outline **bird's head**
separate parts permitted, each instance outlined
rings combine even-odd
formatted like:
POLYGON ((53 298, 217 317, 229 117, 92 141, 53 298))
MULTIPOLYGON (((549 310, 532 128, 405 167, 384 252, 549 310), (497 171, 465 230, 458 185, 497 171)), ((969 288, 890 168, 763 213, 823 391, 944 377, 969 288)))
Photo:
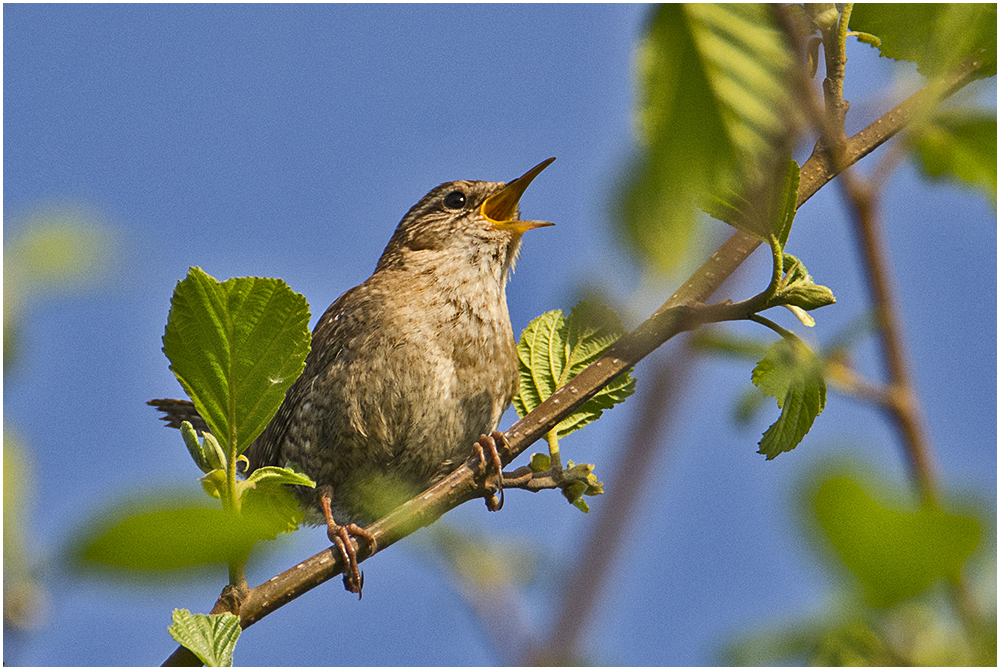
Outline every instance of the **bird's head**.
POLYGON ((375 272, 389 268, 422 268, 466 262, 472 267, 483 265, 493 267, 499 279, 504 281, 517 256, 522 234, 530 229, 554 225, 550 222, 520 219, 519 201, 531 181, 555 159, 549 158, 511 182, 457 181, 442 184, 431 191, 409 210, 400 223, 382 255, 375 272))

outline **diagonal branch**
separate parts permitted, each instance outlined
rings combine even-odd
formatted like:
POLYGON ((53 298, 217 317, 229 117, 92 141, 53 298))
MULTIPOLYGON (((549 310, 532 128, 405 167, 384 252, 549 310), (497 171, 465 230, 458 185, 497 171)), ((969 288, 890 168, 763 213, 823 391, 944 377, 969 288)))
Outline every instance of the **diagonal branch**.
MULTIPOLYGON (((596 394, 606 385, 674 336, 697 325, 699 321, 693 310, 675 308, 704 303, 761 242, 742 231, 736 231, 660 308, 632 332, 622 338, 601 357, 510 428, 506 434, 509 447, 500 456, 507 465, 559 422, 596 394)), ((847 140, 840 165, 834 166, 825 151, 815 151, 801 168, 797 207, 801 205, 848 166, 863 158, 904 128, 922 106, 948 96, 972 81, 982 65, 981 53, 967 59, 940 82, 932 83, 847 140)), ((466 463, 447 477, 367 528, 377 539, 380 552, 421 527, 431 524, 452 508, 482 495, 474 470, 466 463)), ((326 549, 250 591, 240 609, 241 625, 245 629, 276 609, 342 572, 344 568, 338 552, 326 549)), ((167 661, 175 664, 191 661, 178 651, 167 661)))

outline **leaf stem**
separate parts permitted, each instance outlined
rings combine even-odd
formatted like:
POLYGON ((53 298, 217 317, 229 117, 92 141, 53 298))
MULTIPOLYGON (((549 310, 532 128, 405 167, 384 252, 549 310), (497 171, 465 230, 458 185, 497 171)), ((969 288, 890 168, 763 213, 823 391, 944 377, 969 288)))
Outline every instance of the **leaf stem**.
POLYGON ((236 460, 233 456, 233 450, 227 448, 226 479, 226 484, 225 489, 222 493, 221 500, 224 510, 234 512, 238 512, 240 508, 239 499, 237 495, 236 468, 236 460))
MULTIPOLYGON (((232 514, 234 522, 238 521, 235 517, 240 514, 241 504, 240 490, 237 485, 236 473, 238 462, 237 450, 234 441, 224 446, 227 457, 226 468, 226 483, 225 490, 221 492, 220 498, 224 509, 232 514)), ((229 585, 235 588, 240 593, 244 595, 250 591, 246 578, 245 567, 249 556, 242 556, 230 561, 228 568, 229 576, 229 585)))
POLYGON ((776 323, 758 314, 749 314, 748 319, 765 326, 773 331, 785 339, 794 338, 798 337, 790 331, 785 329, 776 323))
POLYGON ((550 457, 550 469, 553 470, 560 471, 563 469, 561 461, 557 429, 554 427, 546 433, 546 440, 548 444, 550 457))
POLYGON ((765 298, 764 303, 767 304, 773 299, 781 285, 781 282, 784 275, 784 269, 783 265, 784 259, 784 254, 783 249, 776 236, 772 234, 768 240, 772 253, 772 257, 773 269, 771 281, 764 294, 765 298))

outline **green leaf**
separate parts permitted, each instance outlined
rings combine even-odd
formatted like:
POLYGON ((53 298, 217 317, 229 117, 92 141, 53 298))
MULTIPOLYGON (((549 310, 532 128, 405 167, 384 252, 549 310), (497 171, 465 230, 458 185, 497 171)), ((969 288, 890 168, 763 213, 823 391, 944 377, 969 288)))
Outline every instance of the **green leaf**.
POLYGON ((172 617, 173 623, 167 628, 173 639, 194 653, 208 667, 231 667, 233 663, 233 652, 241 631, 239 617, 228 612, 213 615, 193 614, 187 609, 174 609, 172 617))
POLYGON ((767 242, 773 234, 783 248, 786 243, 796 211, 798 186, 800 179, 799 165, 793 160, 788 160, 785 169, 774 172, 771 184, 761 180, 751 198, 729 188, 720 188, 699 201, 699 207, 711 216, 767 242))
POLYGON ((997 6, 992 3, 946 4, 942 3, 856 3, 850 18, 850 28, 878 36, 881 41, 879 49, 882 56, 916 62, 920 73, 928 77, 941 75, 954 67, 975 50, 982 47, 986 49, 984 57, 988 63, 976 76, 985 77, 996 75, 997 25, 997 6))
POLYGON ((837 302, 830 288, 816 284, 802 262, 792 254, 784 253, 782 263, 784 274, 775 295, 768 301, 768 307, 780 305, 787 307, 805 325, 812 327, 816 322, 802 310, 811 311, 837 302))
MULTIPOLYGON (((241 516, 248 527, 248 534, 256 538, 271 540, 281 534, 293 532, 302 524, 304 513, 293 490, 274 481, 243 490, 241 504, 241 516)), ((312 486, 316 485, 309 480, 312 486)))
POLYGON ((5 373, 18 360, 22 342, 20 325, 25 311, 44 294, 52 292, 80 292, 94 288, 104 276, 112 259, 118 258, 115 252, 116 240, 110 229, 94 218, 92 213, 55 208, 45 208, 34 212, 8 229, 17 231, 9 242, 5 237, 3 253, 3 360, 5 373))
POLYGON ((180 432, 191 457, 202 472, 207 473, 220 466, 209 463, 207 454, 204 447, 202 440, 199 440, 197 433, 189 421, 182 421, 180 428, 180 432))
POLYGON ((71 556, 77 566, 83 569, 100 569, 133 574, 137 571, 163 571, 212 564, 227 564, 245 557, 258 540, 273 538, 278 532, 287 532, 292 512, 302 515, 289 490, 281 514, 275 512, 275 503, 259 504, 255 499, 248 505, 244 502, 242 513, 236 514, 214 507, 205 507, 201 500, 175 494, 149 495, 142 499, 114 506, 95 515, 72 542, 71 556), (289 506, 294 507, 293 512, 286 511, 289 506))
POLYGON ((288 467, 283 468, 274 466, 265 466, 252 471, 246 481, 255 486, 271 486, 294 485, 307 486, 311 488, 315 488, 316 484, 309 476, 298 470, 288 467))
POLYGON ((789 160, 784 181, 784 188, 781 189, 776 209, 774 220, 773 232, 781 247, 785 247, 792 225, 795 216, 797 205, 798 190, 800 179, 800 167, 794 160, 789 160))
POLYGON ((219 440, 240 453, 262 432, 282 401, 286 390, 302 371, 310 342, 308 327, 309 313, 305 299, 280 280, 265 278, 236 278, 220 283, 198 268, 191 268, 188 277, 176 285, 163 341, 163 349, 171 363, 170 367, 213 433, 219 440))
POLYGON ((783 272, 786 276, 785 284, 808 278, 808 272, 802 262, 795 256, 783 251, 782 258, 782 268, 783 272))
MULTIPOLYGON (((228 460, 220 444, 213 434, 207 433, 202 437, 203 448, 208 464, 215 468, 223 469, 227 467, 228 460)), ((194 432, 194 427, 188 424, 192 432, 194 432)))
POLYGON ((916 129, 914 140, 916 157, 923 176, 933 180, 949 180, 961 185, 974 187, 985 193, 995 207, 997 194, 997 128, 996 115, 966 110, 948 110, 939 113, 916 129))
POLYGON ((868 33, 857 31, 853 31, 854 37, 861 43, 866 44, 875 48, 881 48, 881 40, 877 37, 868 33))
POLYGON ((796 306, 804 310, 809 311, 836 303, 835 298, 829 288, 812 283, 801 282, 780 292, 781 299, 785 304, 796 306))
MULTIPOLYGON (((568 318, 564 318, 561 310, 548 312, 534 319, 523 331, 518 348, 520 367, 519 391, 513 402, 519 416, 523 417, 599 357, 626 332, 620 320, 612 310, 596 302, 582 301, 574 307, 568 318)), ((599 418, 604 411, 625 400, 635 389, 635 381, 629 372, 625 372, 556 426, 559 439, 599 418)))
POLYGON ((582 490, 582 495, 595 496, 603 494, 603 483, 598 480, 597 476, 593 474, 594 465, 585 463, 575 464, 571 459, 567 464, 564 475, 577 478, 584 486, 582 490))
POLYGON ((765 356, 752 371, 752 382, 765 394, 775 398, 782 411, 778 419, 764 434, 759 444, 759 452, 769 460, 774 458, 780 453, 794 449, 801 441, 825 406, 826 386, 820 361, 815 355, 800 339, 790 333, 769 348, 765 356))
POLYGON ((315 488, 316 483, 292 464, 285 467, 268 466, 252 471, 246 481, 238 482, 241 499, 241 514, 255 526, 257 535, 265 539, 274 539, 278 534, 292 532, 298 528, 304 518, 304 514, 294 493, 288 486, 293 485, 315 488))
POLYGON ((859 579, 870 602, 877 606, 886 606, 920 594, 937 579, 956 580, 964 564, 978 545, 982 531, 980 523, 973 517, 950 513, 932 504, 925 504, 916 509, 892 498, 886 490, 871 492, 848 476, 836 475, 825 479, 817 486, 812 498, 816 518, 838 557, 859 579))
MULTIPOLYGON (((203 477, 198 478, 206 494, 215 499, 221 500, 223 493, 228 490, 228 482, 226 470, 218 468, 206 472, 203 477)), ((237 486, 241 485, 238 480, 237 486)))
MULTIPOLYGON (((733 191, 724 192, 718 190, 701 199, 698 204, 699 208, 713 218, 737 227, 737 223, 745 217, 745 212, 752 208, 750 201, 740 194, 733 191)), ((761 240, 762 236, 754 231, 753 235, 761 240)))
POLYGON ((690 343, 694 350, 734 358, 758 360, 765 355, 770 343, 762 338, 752 337, 742 337, 724 331, 716 327, 703 327, 691 334, 690 343))
POLYGON ((694 205, 725 186, 738 191, 748 175, 771 174, 771 166, 788 153, 798 115, 794 112, 789 75, 794 59, 783 33, 773 24, 771 8, 758 4, 659 4, 637 55, 640 101, 637 115, 640 149, 618 199, 624 236, 631 247, 653 265, 668 270, 676 268, 687 249, 696 222, 694 205))

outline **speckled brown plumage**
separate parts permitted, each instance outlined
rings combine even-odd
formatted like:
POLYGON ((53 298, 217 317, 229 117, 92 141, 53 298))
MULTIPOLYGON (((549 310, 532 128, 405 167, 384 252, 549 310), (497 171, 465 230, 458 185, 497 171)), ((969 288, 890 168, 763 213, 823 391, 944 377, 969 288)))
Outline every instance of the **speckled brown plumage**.
POLYGON ((278 413, 246 452, 251 469, 294 462, 319 484, 316 489, 299 488, 298 494, 312 514, 309 520, 320 522, 320 492, 328 494, 333 518, 338 524, 367 523, 434 483, 467 458, 479 435, 495 430, 518 385, 518 360, 504 291, 526 230, 548 223, 519 220, 518 200, 528 184, 552 159, 513 182, 457 181, 439 185, 412 207, 397 227, 371 277, 336 300, 317 322, 303 373, 289 389, 278 413))

